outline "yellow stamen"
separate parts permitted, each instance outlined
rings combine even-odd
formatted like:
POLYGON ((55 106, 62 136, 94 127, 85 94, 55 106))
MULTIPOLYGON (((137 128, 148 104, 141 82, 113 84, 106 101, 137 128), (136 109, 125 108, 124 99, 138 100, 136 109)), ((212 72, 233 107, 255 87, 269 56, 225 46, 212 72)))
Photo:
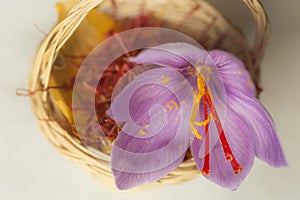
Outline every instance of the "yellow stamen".
POLYGON ((197 103, 200 103, 200 101, 202 97, 205 93, 205 84, 204 77, 201 75, 199 75, 197 79, 198 92, 197 99, 197 103))
POLYGON ((212 117, 212 113, 211 112, 209 116, 205 121, 199 122, 195 122, 195 125, 202 127, 206 126, 210 121, 212 117))
MULTIPOLYGON (((196 121, 197 116, 199 111, 199 106, 201 99, 205 93, 206 92, 205 88, 205 84, 204 77, 201 75, 199 75, 197 79, 198 92, 197 95, 194 95, 194 103, 193 103, 191 116, 190 123, 192 135, 193 133, 198 139, 202 139, 202 137, 197 130, 195 126, 197 122, 196 121)), ((208 120, 207 124, 209 122, 208 120)))
POLYGON ((198 95, 194 95, 194 102, 192 108, 191 118, 190 121, 191 130, 192 134, 193 134, 197 137, 195 138, 202 139, 202 137, 198 132, 196 128, 194 123, 196 119, 198 112, 198 105, 200 105, 196 102, 198 101, 197 99, 198 95))

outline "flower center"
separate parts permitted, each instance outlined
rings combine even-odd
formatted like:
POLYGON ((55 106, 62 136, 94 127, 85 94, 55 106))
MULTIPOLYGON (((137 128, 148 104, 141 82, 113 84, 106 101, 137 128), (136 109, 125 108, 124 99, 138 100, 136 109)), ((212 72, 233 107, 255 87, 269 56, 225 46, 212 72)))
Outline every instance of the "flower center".
POLYGON ((204 163, 202 171, 203 175, 209 175, 210 171, 210 153, 209 142, 210 144, 209 137, 209 127, 212 117, 216 126, 219 138, 225 155, 226 161, 230 162, 235 174, 239 174, 242 170, 242 166, 238 163, 233 154, 229 144, 226 138, 220 119, 213 103, 212 96, 210 91, 207 87, 205 83, 204 78, 201 74, 197 77, 197 81, 198 93, 194 97, 194 102, 192 110, 191 123, 191 131, 198 139, 202 139, 202 137, 197 130, 196 126, 204 127, 205 131, 205 152, 204 163), (197 122, 196 119, 199 110, 201 99, 203 104, 204 120, 203 122, 197 122), (208 114, 208 109, 210 110, 210 114, 208 114))

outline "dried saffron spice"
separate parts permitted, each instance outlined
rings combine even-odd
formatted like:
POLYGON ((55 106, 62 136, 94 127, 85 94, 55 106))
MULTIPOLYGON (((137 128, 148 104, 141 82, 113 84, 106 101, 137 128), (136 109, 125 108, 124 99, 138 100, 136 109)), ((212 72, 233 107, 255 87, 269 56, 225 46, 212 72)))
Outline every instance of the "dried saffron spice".
MULTIPOLYGON (((119 128, 114 121, 106 115, 106 111, 110 106, 113 90, 120 78, 127 72, 135 66, 127 60, 129 56, 136 56, 139 51, 134 51, 123 55, 108 66, 98 66, 96 62, 91 65, 90 71, 86 71, 85 73, 93 73, 94 70, 102 70, 102 68, 106 68, 98 84, 95 95, 95 107, 98 121, 90 117, 90 110, 86 109, 84 105, 79 107, 71 106, 72 90, 68 93, 64 91, 50 91, 50 93, 62 110, 65 110, 64 114, 68 119, 70 123, 74 123, 72 117, 69 117, 71 112, 80 112, 82 117, 82 123, 76 125, 78 126, 72 129, 73 133, 73 136, 81 140, 84 144, 94 148, 99 149, 103 142, 103 135, 95 134, 93 127, 98 125, 99 123, 107 139, 113 142, 116 138, 119 132, 119 128), (81 134, 78 134, 79 130, 81 134)), ((68 44, 63 48, 56 61, 54 67, 54 71, 52 74, 51 85, 57 85, 69 79, 71 83, 75 78, 77 71, 88 55, 84 55, 90 48, 82 52, 78 52, 72 55, 73 50, 72 46, 76 46, 76 42, 71 41, 69 46, 68 44)), ((114 26, 107 30, 103 38, 107 39, 119 32, 134 28, 146 27, 150 26, 151 27, 157 26, 157 20, 150 14, 145 14, 143 13, 133 18, 124 18, 113 22, 114 26)), ((84 90, 94 89, 89 86, 89 80, 84 80, 80 86, 84 90)), ((84 97, 82 97, 82 102, 84 102, 84 97)), ((78 35, 82 36, 82 32, 78 35)), ((112 49, 114 47, 108 47, 112 49)))

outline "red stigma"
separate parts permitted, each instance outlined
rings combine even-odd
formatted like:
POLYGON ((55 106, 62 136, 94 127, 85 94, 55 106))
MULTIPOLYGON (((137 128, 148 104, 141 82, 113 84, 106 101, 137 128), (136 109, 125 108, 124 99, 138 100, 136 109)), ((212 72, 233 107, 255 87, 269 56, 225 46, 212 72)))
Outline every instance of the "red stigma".
MULTIPOLYGON (((204 164, 202 170, 203 175, 209 175, 210 171, 210 161, 209 144, 209 137, 208 133, 209 129, 209 123, 205 125, 205 153, 204 164)), ((209 118, 207 106, 207 102, 205 98, 203 100, 204 116, 205 120, 207 120, 209 118)))
MULTIPOLYGON (((225 155, 226 161, 230 162, 235 174, 239 173, 243 170, 242 166, 238 163, 233 154, 229 144, 226 138, 220 119, 216 110, 214 106, 210 95, 207 91, 207 88, 206 91, 203 97, 204 111, 205 118, 209 117, 208 116, 207 109, 207 105, 209 107, 213 117, 219 136, 220 141, 223 148, 223 151, 225 155)), ((202 171, 204 175, 210 174, 209 173, 210 169, 209 162, 209 145, 208 128, 208 124, 207 127, 205 125, 205 134, 206 138, 205 143, 205 152, 204 165, 202 171)))

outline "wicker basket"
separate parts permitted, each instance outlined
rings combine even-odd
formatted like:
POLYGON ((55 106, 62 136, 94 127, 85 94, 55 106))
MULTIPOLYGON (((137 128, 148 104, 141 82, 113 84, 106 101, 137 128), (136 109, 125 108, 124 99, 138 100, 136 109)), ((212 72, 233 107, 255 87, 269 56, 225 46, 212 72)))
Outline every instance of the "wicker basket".
MULTIPOLYGON (((252 49, 250 49, 244 37, 239 30, 225 19, 221 14, 205 1, 197 0, 151 0, 146 3, 145 9, 155 13, 158 18, 165 22, 167 28, 178 30, 192 37, 208 49, 218 48, 228 51, 243 59, 254 81, 257 82, 259 74, 259 67, 270 32, 269 22, 266 14, 259 0, 242 0, 251 12, 256 23, 257 27, 256 37, 252 49), (202 7, 192 15, 185 23, 181 24, 182 18, 187 15, 193 7, 202 7), (164 14, 157 12, 158 8, 164 8, 164 14), (221 46, 219 40, 223 41, 221 46), (200 35, 195 33, 205 33, 200 35)), ((97 7, 103 12, 107 13, 111 12, 111 0, 82 0, 73 7, 70 12, 64 20, 55 26, 40 46, 31 73, 29 87, 32 92, 49 86, 49 80, 53 65, 61 49, 91 10, 97 7)), ((92 152, 83 145, 80 140, 72 136, 70 128, 56 121, 43 121, 39 120, 39 124, 43 133, 54 147, 69 159, 85 167, 97 176, 105 176, 112 177, 109 155, 101 151, 92 152), (96 152, 97 158, 94 157, 96 152)), ((60 119, 62 114, 51 97, 47 92, 42 92, 31 96, 34 113, 38 119, 60 119)), ((199 173, 192 158, 185 161, 175 170, 165 177, 158 181, 158 183, 167 184, 171 184, 178 183, 192 179, 199 173)), ((143 1, 115 0, 118 10, 119 17, 128 17, 137 13, 139 6, 137 2, 143 1)))

